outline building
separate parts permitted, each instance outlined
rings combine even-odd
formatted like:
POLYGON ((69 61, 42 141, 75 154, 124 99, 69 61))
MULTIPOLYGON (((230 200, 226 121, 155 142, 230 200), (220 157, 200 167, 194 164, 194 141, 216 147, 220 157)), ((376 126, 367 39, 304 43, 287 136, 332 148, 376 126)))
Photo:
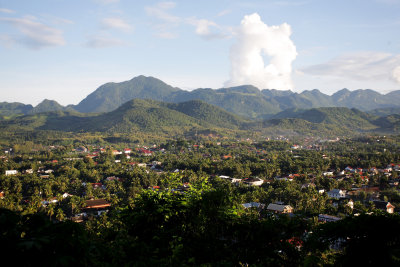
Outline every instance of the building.
POLYGON ((260 186, 262 185, 264 181, 262 179, 255 177, 257 178, 248 178, 243 180, 244 183, 252 186, 260 186))
POLYGON ((318 217, 318 221, 321 222, 334 222, 342 219, 340 218, 335 216, 324 214, 319 214, 318 217))
POLYGON ((289 206, 291 205, 286 205, 278 203, 272 203, 268 205, 267 210, 282 214, 285 213, 292 213, 293 211, 293 207, 289 206))
POLYGON ((388 213, 394 213, 395 206, 390 203, 391 202, 375 200, 373 202, 376 208, 387 212, 388 213))
POLYGON ((16 170, 6 170, 5 173, 6 176, 15 175, 19 172, 16 170))
POLYGON ((332 190, 328 192, 327 191, 328 197, 337 199, 344 198, 345 198, 346 194, 347 193, 343 190, 337 189, 332 189, 332 190))

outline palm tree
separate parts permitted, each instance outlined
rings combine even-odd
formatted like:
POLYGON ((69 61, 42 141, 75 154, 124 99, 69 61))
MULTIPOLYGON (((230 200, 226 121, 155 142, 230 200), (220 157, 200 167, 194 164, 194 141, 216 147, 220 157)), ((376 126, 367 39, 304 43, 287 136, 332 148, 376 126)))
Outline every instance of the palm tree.
POLYGON ((50 203, 47 207, 47 213, 49 216, 49 217, 51 221, 51 217, 54 215, 55 211, 55 203, 50 203))

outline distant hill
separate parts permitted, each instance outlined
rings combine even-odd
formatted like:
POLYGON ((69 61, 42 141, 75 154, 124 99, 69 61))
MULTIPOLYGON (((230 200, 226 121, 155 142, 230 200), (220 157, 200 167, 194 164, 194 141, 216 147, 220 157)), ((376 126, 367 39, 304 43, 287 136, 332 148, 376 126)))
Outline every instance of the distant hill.
POLYGON ((138 76, 128 81, 117 83, 108 83, 101 86, 73 108, 80 112, 108 112, 116 109, 128 101, 134 99, 151 99, 161 101, 166 101, 168 96, 172 93, 181 89, 170 86, 160 80, 152 77, 138 76))
POLYGON ((28 114, 33 108, 33 106, 31 105, 27 105, 20 103, 16 102, 12 103, 4 102, 0 102, 0 116, 5 117, 7 117, 19 114, 28 114))
POLYGON ((165 134, 178 132, 182 133, 193 128, 203 129, 214 128, 238 129, 245 120, 227 112, 224 110, 201 101, 192 101, 178 104, 166 103, 150 100, 134 99, 124 104, 117 109, 111 112, 99 114, 84 114, 75 112, 61 111, 33 114, 19 117, 5 121, 0 121, 0 128, 27 130, 50 130, 80 132, 117 132, 121 133, 134 132, 143 132, 159 134, 165 134))
MULTIPOLYGON (((45 100, 34 108, 30 105, 26 105, 18 103, 1 103, 0 108, 0 116, 5 117, 18 114, 36 113, 59 110, 74 110, 84 113, 97 113, 113 111, 125 103, 133 99, 148 99, 172 103, 179 103, 194 100, 200 100, 219 107, 234 114, 256 120, 273 118, 275 114, 290 109, 305 109, 325 107, 346 107, 350 109, 355 108, 362 111, 367 111, 377 109, 400 108, 400 91, 395 91, 384 95, 369 89, 351 91, 347 89, 343 89, 330 96, 322 93, 317 89, 297 93, 289 90, 284 91, 272 89, 260 90, 254 86, 248 85, 217 89, 203 88, 188 91, 173 87, 160 80, 153 77, 139 76, 127 81, 116 83, 106 83, 90 94, 77 105, 70 105, 63 107, 54 101, 45 100)), ((384 113, 374 115, 390 115, 384 113)))
POLYGON ((272 115, 284 110, 291 108, 305 109, 323 107, 339 107, 356 108, 363 111, 380 108, 395 107, 400 107, 400 90, 384 95, 368 89, 364 90, 349 91, 348 89, 343 89, 330 96, 322 93, 317 89, 297 93, 289 91, 283 91, 271 89, 260 90, 254 86, 248 85, 219 89, 201 88, 191 91, 182 90, 178 88, 170 86, 162 81, 152 77, 138 76, 129 81, 118 83, 108 83, 101 86, 78 104, 74 107, 77 111, 84 112, 110 112, 129 100, 136 99, 150 99, 175 103, 184 102, 197 99, 220 107, 228 111, 238 115, 254 119, 268 118, 272 115))
POLYGON ((360 111, 356 109, 343 108, 337 107, 324 107, 320 108, 316 108, 304 110, 300 109, 290 109, 282 112, 275 115, 274 118, 297 118, 305 120, 309 122, 316 123, 322 123, 327 124, 336 125, 353 130, 361 131, 370 130, 378 127, 371 122, 376 121, 377 117, 360 111))
POLYGON ((60 111, 65 110, 65 107, 64 107, 57 102, 53 100, 44 99, 41 103, 40 103, 28 112, 29 113, 33 114, 34 113, 38 113, 56 111, 60 111))
POLYGON ((68 111, 54 111, 20 116, 0 121, 0 130, 7 131, 21 131, 44 130, 75 132, 137 133, 142 133, 160 136, 169 137, 188 133, 192 134, 203 131, 210 131, 237 134, 251 135, 255 134, 262 135, 270 135, 337 136, 348 136, 363 133, 393 133, 398 134, 400 130, 400 115, 394 115, 379 117, 354 109, 336 107, 332 108, 293 109, 278 113, 272 119, 256 121, 251 121, 228 112, 216 106, 211 105, 199 100, 195 100, 179 103, 171 103, 152 100, 135 99, 127 102, 115 110, 110 112, 97 114, 93 113, 88 114, 68 111))
POLYGON ((372 115, 381 116, 386 116, 396 114, 400 114, 400 107, 388 107, 390 108, 386 108, 374 109, 366 112, 372 115))

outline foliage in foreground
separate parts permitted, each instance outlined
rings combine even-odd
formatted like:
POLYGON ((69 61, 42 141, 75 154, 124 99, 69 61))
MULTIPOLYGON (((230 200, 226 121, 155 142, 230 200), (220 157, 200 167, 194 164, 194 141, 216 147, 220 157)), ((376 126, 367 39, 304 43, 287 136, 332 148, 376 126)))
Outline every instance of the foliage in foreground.
POLYGON ((321 224, 299 217, 278 216, 233 205, 235 196, 232 192, 221 186, 211 186, 206 179, 199 179, 188 191, 178 192, 171 189, 179 183, 179 176, 170 175, 163 183, 165 190, 145 190, 128 206, 112 210, 107 214, 91 219, 84 224, 78 224, 67 221, 53 223, 43 214, 20 215, 7 210, 0 210, 0 243, 5 257, 12 257, 17 266, 72 266, 114 266, 118 265, 139 266, 157 265, 164 266, 235 266, 239 265, 260 266, 325 266, 330 265, 349 266, 360 263, 364 266, 375 265, 394 266, 399 264, 400 254, 400 216, 384 214, 361 215, 357 217, 349 217, 338 222, 321 224))

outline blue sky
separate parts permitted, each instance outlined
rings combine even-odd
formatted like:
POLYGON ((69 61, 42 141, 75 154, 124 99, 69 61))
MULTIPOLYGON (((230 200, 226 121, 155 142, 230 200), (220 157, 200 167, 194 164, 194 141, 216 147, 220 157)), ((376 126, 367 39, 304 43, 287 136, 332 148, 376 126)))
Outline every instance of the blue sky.
POLYGON ((189 90, 202 87, 217 88, 245 83, 253 84, 262 89, 290 89, 297 92, 317 88, 328 95, 345 87, 351 90, 368 88, 384 93, 400 89, 400 0, 303 0, 285 1, 281 0, 247 1, 164 1, 92 0, 0 0, 0 82, 1 101, 30 103, 35 105, 45 98, 55 100, 62 104, 76 104, 103 83, 124 81, 139 75, 154 76, 174 86, 189 90))

